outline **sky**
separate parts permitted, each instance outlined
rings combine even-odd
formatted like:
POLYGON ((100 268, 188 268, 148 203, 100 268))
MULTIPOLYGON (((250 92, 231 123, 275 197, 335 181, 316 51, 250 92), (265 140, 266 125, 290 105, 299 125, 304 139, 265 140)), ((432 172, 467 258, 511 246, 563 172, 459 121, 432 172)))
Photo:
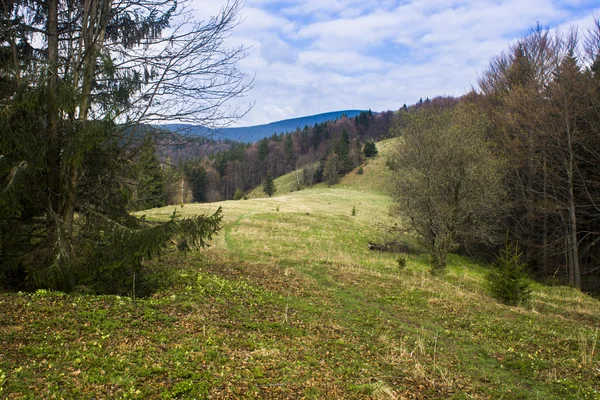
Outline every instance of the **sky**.
MULTIPOLYGON (((396 110, 404 104, 412 104, 423 98, 445 95, 460 96, 471 88, 492 57, 507 49, 510 44, 522 37, 538 22, 545 26, 565 30, 574 24, 584 31, 592 25, 595 16, 600 18, 600 0, 294 0, 246 0, 240 25, 236 27, 226 44, 230 46, 244 45, 248 56, 239 63, 239 69, 254 78, 254 88, 244 97, 231 104, 244 108, 253 103, 252 109, 238 122, 237 126, 248 126, 343 109, 371 109, 375 111, 396 110)), ((226 0, 192 0, 197 18, 203 19, 218 12, 226 0)))

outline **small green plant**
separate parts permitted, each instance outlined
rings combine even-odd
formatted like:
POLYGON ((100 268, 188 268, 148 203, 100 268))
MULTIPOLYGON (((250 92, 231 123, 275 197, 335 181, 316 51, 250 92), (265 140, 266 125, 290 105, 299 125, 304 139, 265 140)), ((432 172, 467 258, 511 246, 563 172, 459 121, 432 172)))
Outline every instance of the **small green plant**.
POLYGON ((398 268, 399 269, 401 270, 405 268, 407 264, 407 256, 404 254, 400 254, 402 255, 398 256, 397 260, 396 260, 398 268))
POLYGON ((358 176, 359 175, 362 175, 364 172, 362 165, 357 171, 358 176))
POLYGON ((507 241, 504 248, 500 251, 495 264, 486 277, 487 285, 493 297, 498 300, 507 305, 516 306, 526 303, 530 298, 531 294, 530 281, 526 268, 526 263, 521 262, 522 253, 517 243, 510 243, 507 241))
POLYGON ((5 372, 1 369, 0 370, 0 393, 4 392, 3 391, 4 384, 6 381, 6 376, 5 372))
POLYGON ((280 207, 279 204, 276 208, 276 211, 279 212, 280 211, 280 207))
POLYGON ((235 193, 234 196, 234 200, 239 200, 243 198, 244 196, 244 194, 242 190, 238 188, 235 193))
POLYGON ((351 213, 352 216, 356 216, 357 212, 357 211, 355 206, 353 206, 351 213))

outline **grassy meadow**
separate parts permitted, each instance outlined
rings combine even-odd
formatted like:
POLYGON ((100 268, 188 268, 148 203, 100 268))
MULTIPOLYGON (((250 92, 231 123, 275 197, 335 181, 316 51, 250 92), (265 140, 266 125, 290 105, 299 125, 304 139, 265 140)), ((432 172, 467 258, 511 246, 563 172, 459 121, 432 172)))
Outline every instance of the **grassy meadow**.
MULTIPOLYGON (((484 281, 486 267, 464 257, 450 255, 448 273, 443 277, 431 277, 426 255, 409 254, 406 268, 399 268, 396 254, 369 251, 367 243, 398 239, 384 228, 397 223, 387 215, 388 202, 380 178, 385 173, 384 158, 380 156, 364 165, 364 174, 351 173, 337 186, 320 185, 292 192, 293 173, 275 180, 279 189, 273 198, 261 197, 260 189, 250 194, 250 199, 209 204, 187 204, 177 209, 184 215, 213 212, 222 206, 224 214, 224 227, 208 249, 183 255, 172 251, 151 263, 160 289, 150 297, 137 300, 135 309, 130 297, 81 295, 48 292, 0 294, 0 398, 15 399, 170 398, 259 399, 335 398, 346 399, 596 399, 600 398, 600 302, 571 288, 534 284, 533 301, 525 308, 500 305, 487 294, 484 281)), ((142 212, 148 219, 163 220, 172 214, 174 206, 142 212)), ((389 150, 390 141, 377 144, 381 154, 389 150)), ((411 245, 415 240, 408 235, 399 239, 411 245)))

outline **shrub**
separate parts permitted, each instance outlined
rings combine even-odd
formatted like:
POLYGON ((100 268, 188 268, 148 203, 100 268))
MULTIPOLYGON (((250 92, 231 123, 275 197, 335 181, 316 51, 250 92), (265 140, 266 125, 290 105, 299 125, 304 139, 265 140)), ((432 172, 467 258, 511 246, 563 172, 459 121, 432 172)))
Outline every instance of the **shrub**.
POLYGON ((362 175, 364 172, 362 165, 357 171, 357 174, 362 175))
POLYGON ((356 208, 357 207, 353 206, 351 214, 352 216, 356 216, 357 212, 356 208))
POLYGON ((398 269, 400 269, 401 270, 405 268, 407 264, 407 257, 404 253, 397 258, 397 263, 398 269))
POLYGON ((494 298, 507 305, 516 306, 527 302, 531 295, 530 280, 526 268, 526 264, 521 261, 522 253, 517 244, 507 242, 504 248, 500 251, 495 264, 486 276, 487 286, 494 298))
POLYGON ((237 189, 234 195, 234 200, 241 200, 244 196, 244 194, 241 189, 237 189))

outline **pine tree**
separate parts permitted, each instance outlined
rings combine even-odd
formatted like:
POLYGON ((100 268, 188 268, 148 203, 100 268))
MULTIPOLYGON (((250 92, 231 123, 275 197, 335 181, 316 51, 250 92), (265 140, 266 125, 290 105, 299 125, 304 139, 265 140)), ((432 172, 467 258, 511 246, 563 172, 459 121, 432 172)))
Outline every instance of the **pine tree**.
POLYGON ((504 248, 500 251, 495 264, 486 277, 488 287, 493 297, 505 304, 515 306, 525 303, 529 299, 531 294, 530 281, 526 268, 526 264, 521 261, 522 253, 518 245, 507 241, 504 248))
POLYGON ((148 135, 141 148, 137 165, 137 183, 134 191, 135 197, 131 204, 131 208, 137 210, 166 206, 165 179, 156 151, 154 140, 148 135))
POLYGON ((263 183, 263 192, 266 194, 270 197, 277 191, 277 188, 275 187, 273 179, 270 171, 268 171, 263 183))
POLYGON ((350 144, 349 136, 346 130, 344 130, 341 137, 336 146, 335 151, 339 158, 339 169, 338 173, 344 174, 352 170, 353 166, 349 156, 350 144))
POLYGON ((264 161, 266 158, 269 152, 268 147, 268 139, 265 138, 259 142, 259 151, 258 149, 259 157, 260 161, 264 161))
POLYGON ((199 165, 190 165, 185 168, 185 174, 191 190, 192 194, 192 198, 194 202, 201 203, 207 201, 207 195, 208 179, 206 170, 203 166, 199 165))
POLYGON ((41 287, 68 290, 82 282, 97 282, 111 268, 96 262, 101 258, 130 259, 136 262, 119 264, 122 280, 132 276, 124 274, 141 259, 137 238, 144 237, 150 247, 143 257, 152 255, 177 235, 203 240, 216 231, 216 224, 203 225, 175 218, 168 224, 150 224, 127 213, 133 192, 147 200, 159 199, 159 168, 154 151, 139 155, 140 142, 147 132, 147 126, 159 121, 185 120, 199 125, 218 124, 214 116, 222 116, 226 122, 238 117, 222 108, 224 101, 243 94, 249 87, 235 65, 245 54, 242 48, 227 50, 222 43, 238 21, 242 3, 235 0, 228 2, 215 17, 203 23, 188 19, 176 21, 175 17, 190 4, 189 0, 170 2, 159 0, 88 1, 19 1, 5 2, 0 22, 0 99, 0 229, 0 275, 16 277, 15 285, 29 289, 41 287), (144 166, 137 177, 132 167, 136 161, 144 166), (120 241, 120 247, 110 247, 113 240, 120 241), (168 53, 154 50, 168 46, 168 53), (10 232, 10 226, 18 226, 18 232, 10 232), (138 184, 136 189, 125 182, 138 184))
POLYGON ((288 133, 285 137, 284 142, 284 148, 287 158, 288 163, 293 164, 294 158, 293 144, 292 135, 288 133))
POLYGON ((363 151, 365 157, 370 158, 375 157, 378 153, 377 147, 376 147, 375 143, 371 141, 367 141, 365 144, 363 151))

